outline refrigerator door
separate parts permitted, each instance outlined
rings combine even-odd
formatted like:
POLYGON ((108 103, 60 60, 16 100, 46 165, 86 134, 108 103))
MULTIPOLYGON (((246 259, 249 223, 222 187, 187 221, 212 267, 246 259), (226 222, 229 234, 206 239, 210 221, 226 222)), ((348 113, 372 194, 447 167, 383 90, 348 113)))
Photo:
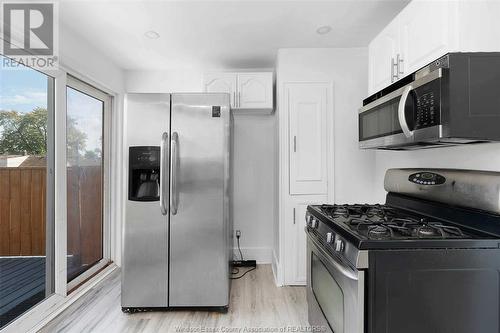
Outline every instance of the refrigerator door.
POLYGON ((230 111, 228 94, 205 94, 172 94, 171 131, 171 189, 170 222, 170 258, 169 307, 223 307, 229 304, 229 199, 228 195, 229 183, 230 111))
POLYGON ((132 150, 134 156, 127 156, 127 160, 132 158, 135 165, 129 166, 127 188, 128 197, 126 203, 125 221, 123 229, 122 307, 126 308, 143 307, 168 307, 168 232, 169 158, 170 94, 128 94, 125 101, 127 146, 126 155, 132 150), (151 182, 151 180, 158 182, 159 196, 153 200, 145 201, 134 200, 134 193, 128 191, 132 186, 137 187, 137 182, 151 182), (150 165, 147 153, 139 156, 137 151, 141 152, 147 149, 157 152, 154 158, 159 157, 161 163, 156 163, 156 171, 142 170, 142 165, 150 165))

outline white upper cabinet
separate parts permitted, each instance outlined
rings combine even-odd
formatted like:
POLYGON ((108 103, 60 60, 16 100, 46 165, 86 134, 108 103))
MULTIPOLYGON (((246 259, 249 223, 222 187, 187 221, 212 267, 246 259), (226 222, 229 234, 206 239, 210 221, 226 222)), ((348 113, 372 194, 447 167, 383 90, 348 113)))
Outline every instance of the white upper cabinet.
POLYGON ((455 48, 450 31, 450 25, 453 20, 451 13, 453 13, 453 4, 449 1, 436 1, 431 3, 416 1, 409 4, 407 8, 399 15, 399 25, 401 34, 400 45, 400 57, 401 61, 400 66, 400 71, 405 76, 427 65, 434 60, 439 58, 455 48))
POLYGON ((305 194, 327 194, 327 137, 326 133, 327 115, 327 104, 330 88, 326 83, 287 83, 285 89, 285 99, 289 117, 289 141, 290 167, 289 171, 290 177, 290 195, 305 194))
POLYGON ((372 94, 384 88, 393 82, 423 67, 449 52, 500 52, 500 21, 497 16, 500 11, 500 1, 425 1, 413 0, 373 39, 369 45, 369 94, 372 94), (391 59, 396 59, 396 67, 391 65, 391 59))
POLYGON ((209 73, 205 75, 204 82, 204 88, 205 92, 229 93, 230 97, 231 107, 234 108, 236 101, 236 95, 237 79, 235 74, 231 73, 209 73))
POLYGON ((222 73, 209 73, 205 75, 204 88, 206 92, 223 92, 231 94, 231 106, 236 112, 255 113, 272 113, 274 107, 273 90, 273 72, 235 73, 220 72, 222 73))
POLYGON ((240 73, 238 76, 238 108, 243 109, 273 109, 273 73, 240 73))
POLYGON ((460 33, 458 36, 458 43, 460 51, 475 52, 500 52, 500 21, 499 17, 500 9, 500 1, 460 1, 457 5, 457 17, 458 29, 460 33))
POLYGON ((395 72, 396 68, 397 55, 399 54, 399 30, 396 24, 391 24, 384 29, 369 45, 369 84, 372 89, 373 90, 377 91, 391 84, 396 76, 395 72))

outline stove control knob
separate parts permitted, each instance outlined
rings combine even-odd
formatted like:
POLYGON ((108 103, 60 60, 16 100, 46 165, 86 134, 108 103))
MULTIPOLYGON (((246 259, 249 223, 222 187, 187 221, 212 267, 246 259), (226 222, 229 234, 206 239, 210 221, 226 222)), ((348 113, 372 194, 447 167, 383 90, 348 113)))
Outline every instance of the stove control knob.
POLYGON ((337 239, 334 244, 334 248, 336 252, 341 252, 343 251, 345 246, 343 241, 341 239, 337 239))
POLYGON ((309 225, 310 223, 311 215, 308 211, 307 213, 306 211, 305 218, 306 225, 309 225))
POLYGON ((333 234, 330 232, 329 231, 326 235, 326 242, 328 243, 332 243, 333 239, 333 234))
POLYGON ((315 229, 315 227, 316 229, 318 225, 318 221, 317 219, 313 217, 311 221, 311 228, 315 229))

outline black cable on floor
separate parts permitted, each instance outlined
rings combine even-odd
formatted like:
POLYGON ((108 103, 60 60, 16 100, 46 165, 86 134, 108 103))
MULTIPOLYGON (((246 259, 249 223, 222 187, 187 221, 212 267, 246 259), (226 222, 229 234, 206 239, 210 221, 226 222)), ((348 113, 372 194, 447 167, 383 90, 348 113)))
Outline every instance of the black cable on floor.
POLYGON ((242 252, 240 248, 240 238, 241 237, 237 236, 237 242, 238 248, 240 255, 241 261, 245 260, 243 258, 242 252))
POLYGON ((246 275, 247 273, 256 269, 256 267, 254 267, 246 271, 241 275, 237 277, 233 277, 229 279, 239 279, 246 275))

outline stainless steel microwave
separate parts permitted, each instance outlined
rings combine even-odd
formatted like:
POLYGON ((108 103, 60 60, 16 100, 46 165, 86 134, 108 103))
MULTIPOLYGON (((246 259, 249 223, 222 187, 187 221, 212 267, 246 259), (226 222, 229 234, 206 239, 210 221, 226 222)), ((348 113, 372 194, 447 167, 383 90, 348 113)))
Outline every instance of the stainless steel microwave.
POLYGON ((500 52, 488 53, 450 53, 364 100, 363 106, 359 111, 359 148, 405 150, 483 142, 500 141, 500 52))

